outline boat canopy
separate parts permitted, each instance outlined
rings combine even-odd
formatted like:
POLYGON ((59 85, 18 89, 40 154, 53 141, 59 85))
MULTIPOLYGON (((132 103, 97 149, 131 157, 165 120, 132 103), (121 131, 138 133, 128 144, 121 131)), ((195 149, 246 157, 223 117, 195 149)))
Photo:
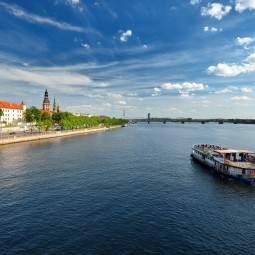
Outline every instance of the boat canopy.
POLYGON ((241 153, 254 154, 255 152, 250 150, 237 150, 228 149, 224 150, 213 150, 216 152, 221 154, 234 153, 241 153))

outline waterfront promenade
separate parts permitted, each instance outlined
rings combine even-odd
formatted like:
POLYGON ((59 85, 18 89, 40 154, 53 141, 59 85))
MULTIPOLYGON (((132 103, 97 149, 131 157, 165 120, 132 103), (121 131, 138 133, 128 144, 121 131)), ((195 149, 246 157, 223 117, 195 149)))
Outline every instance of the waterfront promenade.
POLYGON ((38 140, 48 139, 52 139, 54 138, 67 136, 78 135, 88 134, 93 133, 106 131, 110 129, 116 128, 121 126, 115 126, 113 127, 108 127, 110 128, 102 127, 98 127, 82 129, 70 130, 55 131, 51 131, 39 133, 26 134, 9 136, 7 137, 1 137, 0 140, 0 145, 4 145, 8 144, 26 142, 38 140))

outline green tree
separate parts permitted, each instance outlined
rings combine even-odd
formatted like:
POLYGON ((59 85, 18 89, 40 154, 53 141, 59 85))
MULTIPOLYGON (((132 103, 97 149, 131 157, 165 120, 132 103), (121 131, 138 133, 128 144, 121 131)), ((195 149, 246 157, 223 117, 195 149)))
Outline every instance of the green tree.
POLYGON ((42 115, 41 111, 34 106, 33 106, 29 108, 25 111, 25 121, 30 123, 31 131, 32 134, 33 127, 32 123, 35 122, 41 121, 41 115, 42 115))
POLYGON ((44 121, 48 120, 52 121, 52 119, 51 115, 47 112, 43 112, 41 115, 41 121, 44 121))
POLYGON ((3 117, 4 113, 2 109, 1 108, 0 111, 0 119, 2 115, 3 117))
POLYGON ((45 123, 42 121, 38 121, 36 124, 36 125, 39 129, 39 132, 41 132, 41 130, 45 127, 45 123))
POLYGON ((50 119, 48 119, 43 122, 44 124, 45 130, 48 131, 50 127, 51 129, 53 127, 52 120, 50 119))
POLYGON ((33 106, 29 108, 25 111, 25 118, 26 122, 33 122, 37 121, 36 122, 41 120, 41 115, 42 115, 41 111, 34 106, 33 106))

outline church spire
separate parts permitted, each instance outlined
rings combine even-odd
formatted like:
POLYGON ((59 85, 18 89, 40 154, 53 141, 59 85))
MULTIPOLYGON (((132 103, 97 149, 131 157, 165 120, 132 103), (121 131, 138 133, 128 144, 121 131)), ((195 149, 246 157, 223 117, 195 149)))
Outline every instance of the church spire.
POLYGON ((54 97, 53 108, 53 112, 57 112, 57 109, 55 95, 54 97))
POLYGON ((60 112, 60 103, 58 99, 57 112, 60 112))

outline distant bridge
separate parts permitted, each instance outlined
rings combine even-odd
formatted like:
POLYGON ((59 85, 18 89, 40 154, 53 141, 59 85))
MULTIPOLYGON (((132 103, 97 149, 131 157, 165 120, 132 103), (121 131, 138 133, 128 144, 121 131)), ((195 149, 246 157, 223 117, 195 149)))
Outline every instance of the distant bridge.
MULTIPOLYGON (((220 118, 212 119, 201 119, 183 118, 150 118, 150 123, 154 123, 158 122, 165 123, 169 122, 174 123, 183 123, 181 124, 190 123, 198 123, 205 124, 211 122, 221 124, 225 123, 242 124, 255 124, 255 119, 224 119, 220 118)), ((131 119, 130 121, 135 122, 148 122, 148 118, 139 118, 135 119, 131 119)))

